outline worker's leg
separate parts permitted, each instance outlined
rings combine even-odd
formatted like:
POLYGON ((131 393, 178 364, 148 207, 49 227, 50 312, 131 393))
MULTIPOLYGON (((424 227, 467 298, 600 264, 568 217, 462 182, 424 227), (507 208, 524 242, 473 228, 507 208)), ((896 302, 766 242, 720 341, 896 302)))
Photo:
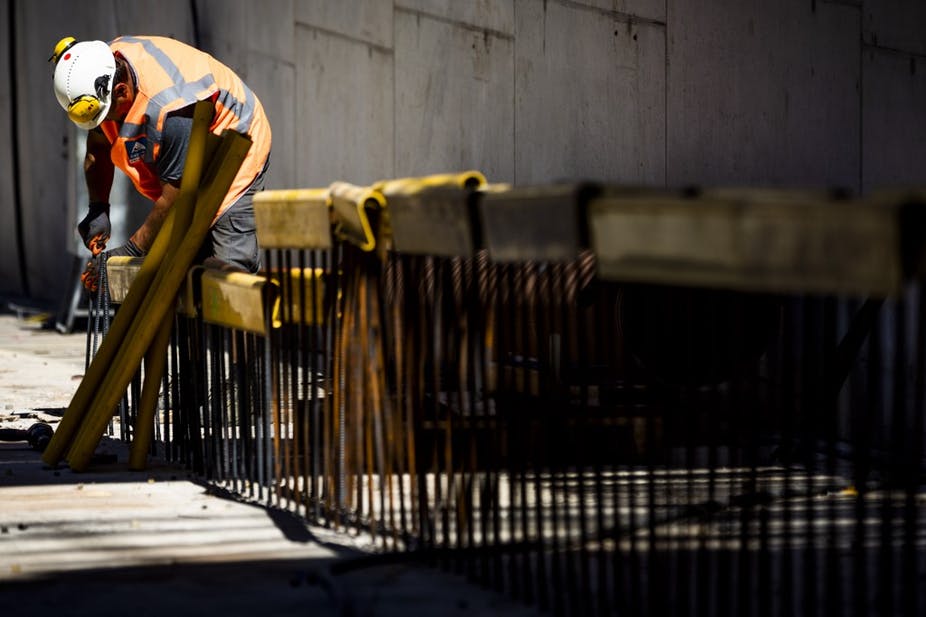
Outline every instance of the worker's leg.
POLYGON ((200 254, 204 258, 212 257, 220 261, 223 267, 239 268, 251 273, 259 272, 261 265, 261 257, 256 235, 253 207, 253 195, 263 189, 264 174, 262 173, 243 196, 216 221, 207 237, 200 254))

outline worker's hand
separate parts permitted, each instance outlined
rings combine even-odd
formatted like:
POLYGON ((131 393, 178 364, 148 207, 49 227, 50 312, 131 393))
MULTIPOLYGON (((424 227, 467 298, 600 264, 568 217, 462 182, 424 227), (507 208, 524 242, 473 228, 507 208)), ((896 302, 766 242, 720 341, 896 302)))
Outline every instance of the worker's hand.
POLYGON ((139 248, 132 240, 128 240, 125 244, 109 251, 95 255, 88 263, 84 271, 81 276, 81 282, 86 289, 92 292, 97 292, 99 285, 99 276, 100 270, 109 258, 118 256, 141 257, 147 253, 139 248))
POLYGON ((99 270, 104 260, 104 254, 97 254, 88 261, 84 271, 81 276, 81 281, 84 287, 89 291, 94 293, 98 290, 99 274, 99 270))
POLYGON ((119 256, 138 257, 142 257, 146 255, 146 252, 140 248, 130 239, 121 246, 106 252, 106 258, 119 256))
POLYGON ((111 224, 109 216, 110 204, 101 202, 90 202, 88 214, 78 225, 78 231, 86 247, 96 256, 104 250, 111 233, 111 224))

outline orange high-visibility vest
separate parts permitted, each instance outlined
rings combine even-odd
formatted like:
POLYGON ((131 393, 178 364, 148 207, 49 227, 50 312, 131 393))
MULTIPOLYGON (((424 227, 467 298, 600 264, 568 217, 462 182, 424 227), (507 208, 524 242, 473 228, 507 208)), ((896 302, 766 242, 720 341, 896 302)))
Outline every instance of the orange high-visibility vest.
POLYGON ((136 79, 136 94, 133 104, 121 125, 113 121, 105 121, 100 125, 111 144, 111 159, 132 181, 138 191, 153 201, 161 196, 162 190, 155 163, 159 155, 161 132, 168 113, 203 100, 213 100, 215 113, 210 130, 217 135, 227 128, 249 135, 253 142, 247 155, 216 215, 216 220, 245 192, 265 166, 271 146, 271 129, 261 104, 256 96, 233 71, 206 53, 173 39, 154 36, 123 36, 108 43, 113 52, 126 60, 136 79))

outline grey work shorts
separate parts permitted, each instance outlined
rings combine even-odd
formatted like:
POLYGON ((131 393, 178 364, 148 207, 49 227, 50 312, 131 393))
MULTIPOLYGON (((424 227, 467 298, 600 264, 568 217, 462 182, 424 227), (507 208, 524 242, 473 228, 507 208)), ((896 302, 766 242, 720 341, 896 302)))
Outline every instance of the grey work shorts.
POLYGON ((210 257, 218 259, 226 265, 252 273, 257 273, 261 267, 261 252, 257 242, 253 205, 253 195, 263 190, 266 169, 257 177, 251 186, 214 224, 206 238, 196 260, 201 263, 210 257))

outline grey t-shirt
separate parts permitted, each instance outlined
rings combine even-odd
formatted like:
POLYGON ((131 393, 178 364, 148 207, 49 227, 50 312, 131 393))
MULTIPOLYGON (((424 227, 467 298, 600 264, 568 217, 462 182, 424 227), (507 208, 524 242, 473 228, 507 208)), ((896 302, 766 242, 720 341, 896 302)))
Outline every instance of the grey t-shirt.
POLYGON ((181 179, 187 153, 193 121, 191 115, 186 112, 193 107, 182 109, 167 116, 164 121, 161 138, 159 153, 156 163, 158 175, 161 181, 176 184, 181 179))

